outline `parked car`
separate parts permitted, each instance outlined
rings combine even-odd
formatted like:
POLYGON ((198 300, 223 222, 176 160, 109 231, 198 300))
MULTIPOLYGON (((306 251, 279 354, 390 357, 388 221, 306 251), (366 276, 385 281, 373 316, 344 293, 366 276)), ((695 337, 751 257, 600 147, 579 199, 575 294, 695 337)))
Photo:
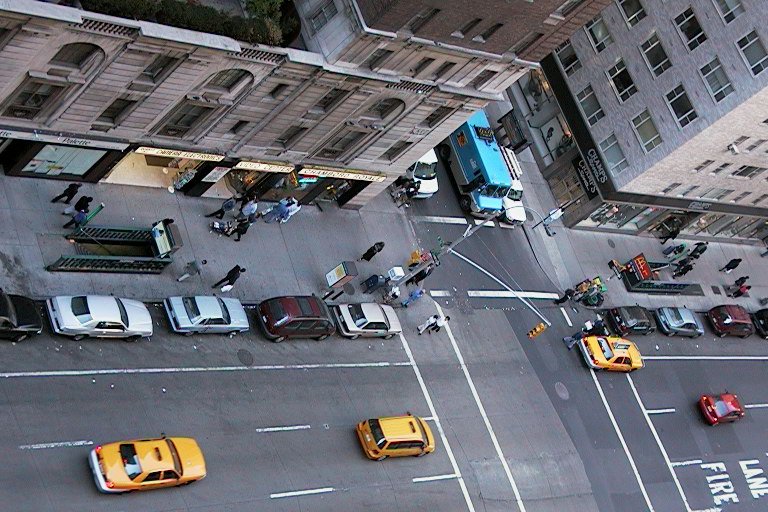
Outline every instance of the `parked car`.
POLYGON ((49 317, 54 332, 79 340, 87 337, 108 338, 125 338, 132 340, 151 336, 153 332, 153 326, 151 316, 145 305, 139 301, 108 296, 86 295, 88 296, 58 296, 48 299, 46 303, 49 317))
POLYGON ((635 344, 628 340, 617 337, 590 336, 580 339, 577 344, 587 365, 591 368, 612 371, 630 372, 642 368, 644 364, 641 356, 635 344))
POLYGON ((226 333, 233 334, 247 331, 249 327, 246 313, 240 301, 234 298, 222 298, 215 296, 194 296, 184 297, 178 296, 164 299, 164 306, 173 330, 186 335, 191 335, 195 333, 206 333, 217 334, 226 333))
POLYGON ((636 305, 634 306, 627 306, 609 309, 608 314, 608 320, 615 333, 619 336, 625 336, 631 334, 642 334, 646 335, 656 330, 652 314, 646 308, 636 305))
POLYGON ((761 309, 751 315, 754 326, 757 334, 764 339, 768 339, 768 309, 761 309))
POLYGON ((657 309, 654 313, 655 319, 660 331, 668 336, 685 336, 695 338, 701 336, 704 332, 702 323, 696 314, 692 311, 686 308, 672 307, 663 307, 657 309))
POLYGON ((195 439, 184 437, 163 437, 155 439, 147 439, 116 442, 97 446, 90 452, 89 462, 97 488, 104 493, 122 493, 136 490, 140 491, 184 485, 203 479, 206 475, 205 461, 201 450, 195 439))
POLYGON ((335 328, 333 318, 326 304, 320 299, 315 296, 283 296, 269 299, 262 302, 257 307, 259 323, 266 337, 275 343, 291 338, 314 338, 318 340, 323 340, 335 333, 335 328))
POLYGON ((425 199, 433 196, 438 190, 438 185, 436 165, 438 160, 434 149, 430 149, 427 153, 417 160, 406 172, 406 176, 420 183, 418 192, 413 198, 425 199))
POLYGON ((341 304, 330 306, 340 335, 354 339, 361 337, 382 337, 387 340, 402 332, 401 324, 393 308, 388 305, 381 305, 377 303, 365 303, 361 304, 341 304))
POLYGON ((9 294, 0 289, 0 338, 19 342, 24 340, 31 335, 41 334, 42 329, 42 318, 33 300, 24 296, 9 294))
POLYGON ((743 307, 736 305, 720 305, 709 310, 706 315, 714 331, 720 338, 728 335, 745 338, 750 336, 754 332, 755 328, 749 313, 743 307))
POLYGON ((412 456, 418 457, 433 452, 435 448, 434 437, 429 427, 424 419, 409 414, 404 416, 369 419, 359 423, 356 428, 357 435, 366 456, 370 459, 379 461, 389 457, 412 456))
POLYGON ((710 395, 706 394, 701 396, 698 402, 699 407, 706 422, 712 425, 723 423, 736 421, 744 417, 745 411, 738 398, 735 394, 727 393, 728 392, 718 395, 710 395))

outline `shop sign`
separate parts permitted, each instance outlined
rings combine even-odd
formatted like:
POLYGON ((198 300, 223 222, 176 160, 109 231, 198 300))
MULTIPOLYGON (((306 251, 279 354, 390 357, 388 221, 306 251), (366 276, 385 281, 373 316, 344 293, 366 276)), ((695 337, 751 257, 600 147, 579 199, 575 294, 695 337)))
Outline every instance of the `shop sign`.
POLYGON ((249 161, 240 161, 232 168, 237 169, 259 171, 264 172, 285 173, 289 173, 294 170, 294 166, 290 164, 249 161))
POLYGON ((588 199, 590 200, 598 196, 598 192, 597 185, 592 174, 588 168, 586 163, 580 155, 571 162, 576 170, 577 176, 584 191, 588 199))
POLYGON ((376 174, 371 174, 358 171, 345 171, 322 167, 312 166, 305 166, 298 174, 305 175, 334 178, 366 181, 373 182, 382 182, 387 178, 384 176, 376 174))
POLYGON ((603 184, 608 181, 608 175, 597 152, 594 147, 588 150, 586 159, 592 172, 594 178, 598 183, 603 184))
POLYGON ((692 210, 699 211, 707 211, 711 208, 711 203, 702 201, 691 201, 686 209, 692 210))
POLYGON ((631 267, 640 280, 646 280, 650 278, 652 274, 652 270, 645 257, 643 253, 641 253, 633 258, 630 262, 631 267))
POLYGON ((136 153, 173 158, 181 158, 204 161, 222 161, 225 157, 221 155, 210 154, 168 149, 149 147, 140 147, 135 150, 136 153))
POLYGON ((129 145, 125 143, 111 142, 86 139, 61 135, 44 134, 37 132, 28 132, 13 130, 0 130, 0 138, 18 139, 50 143, 83 147, 91 147, 105 149, 125 150, 129 145))
POLYGON ((212 169, 206 176, 201 179, 202 182, 208 182, 215 183, 219 181, 231 168, 227 167, 217 166, 212 169))

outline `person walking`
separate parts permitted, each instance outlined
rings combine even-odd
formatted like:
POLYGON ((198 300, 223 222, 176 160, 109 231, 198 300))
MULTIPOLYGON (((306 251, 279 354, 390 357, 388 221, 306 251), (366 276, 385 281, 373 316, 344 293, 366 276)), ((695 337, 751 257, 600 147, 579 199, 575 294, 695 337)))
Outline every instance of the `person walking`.
POLYGON ((76 202, 74 206, 74 211, 82 211, 88 213, 90 208, 90 204, 93 200, 93 197, 87 196, 81 196, 76 202))
POLYGON ((377 254, 384 248, 385 244, 382 240, 374 244, 364 252, 362 256, 357 261, 362 261, 364 260, 368 262, 377 254))
POLYGON ((66 223, 63 227, 64 229, 74 226, 77 228, 81 227, 85 222, 87 218, 86 212, 82 211, 76 211, 72 216, 71 220, 66 223))
POLYGON ((287 201, 284 199, 282 199, 263 215, 264 221, 267 223, 271 223, 277 220, 280 220, 288 215, 288 210, 287 201))
POLYGON ((678 269, 690 265, 692 266, 694 264, 694 260, 688 256, 687 256, 674 264, 675 268, 678 269))
POLYGON ((450 316, 446 316, 444 317, 440 316, 437 320, 434 325, 432 325, 427 329, 430 334, 438 332, 450 321, 450 316))
POLYGON ((410 292, 409 296, 401 302, 402 306, 407 308, 411 303, 417 300, 423 296, 425 292, 422 288, 418 288, 410 292))
POLYGON ((226 213, 234 210, 236 206, 237 202, 234 196, 227 199, 223 202, 221 206, 218 210, 207 215, 204 217, 216 217, 222 220, 226 213))
POLYGON ((751 289, 751 286, 742 284, 739 288, 734 291, 730 296, 733 298, 737 298, 742 296, 751 289))
POLYGON ((285 223, 297 213, 301 210, 301 205, 295 197, 292 196, 288 198, 286 204, 287 210, 284 216, 280 220, 281 223, 285 223))
POLYGON ((685 275, 693 269, 693 265, 689 263, 679 267, 674 271, 672 275, 673 279, 684 276, 685 275))
POLYGON ((212 288, 216 288, 220 286, 228 286, 232 287, 239 278, 241 274, 247 270, 239 265, 235 265, 232 269, 229 270, 225 277, 213 285, 212 288))
POLYGON ((708 246, 708 242, 699 242, 695 244, 695 245, 690 254, 691 258, 697 259, 707 250, 708 246))
POLYGON ((258 209, 258 205, 255 199, 250 199, 241 206, 240 212, 238 216, 238 220, 243 219, 249 219, 252 215, 256 214, 258 209))
POLYGON ((682 243, 674 246, 667 247, 662 253, 670 260, 675 259, 675 257, 685 252, 687 248, 687 243, 682 243))
POLYGON ((738 267, 739 265, 742 261, 742 259, 738 258, 734 258, 729 261, 725 266, 718 270, 721 271, 725 271, 726 274, 728 274, 738 267))
POLYGON ((435 326, 440 316, 436 314, 428 318, 425 322, 421 324, 417 327, 418 333, 420 336, 425 331, 430 329, 434 324, 435 326))
POLYGON ((581 330, 576 333, 570 336, 563 337, 563 342, 567 345, 568 350, 572 350, 573 346, 580 340, 584 337, 584 332, 581 330))
POLYGON ((749 278, 749 276, 742 276, 735 281, 734 284, 735 287, 740 287, 745 284, 746 284, 746 282, 749 278))
POLYGON ((564 292, 563 296, 553 301, 553 304, 558 305, 562 304, 571 300, 572 300, 575 294, 575 290, 569 288, 564 291, 564 292))
POLYGON ((78 194, 79 188, 83 185, 80 183, 71 183, 66 187, 62 193, 54 197, 51 201, 51 203, 55 203, 62 199, 65 199, 64 204, 70 204, 71 200, 78 194))
POLYGON ((245 219, 240 220, 234 229, 233 233, 237 235, 235 242, 241 241, 242 236, 246 234, 251 224, 250 223, 247 218, 243 218, 245 219))
POLYGON ((187 263, 184 268, 184 273, 176 279, 179 283, 194 275, 201 275, 202 271, 202 266, 207 264, 207 260, 204 259, 200 261, 194 260, 187 263))
POLYGON ((405 206, 406 207, 410 207, 410 202, 413 198, 418 192, 420 188, 421 182, 415 182, 406 188, 403 193, 399 195, 399 201, 398 208, 405 206))

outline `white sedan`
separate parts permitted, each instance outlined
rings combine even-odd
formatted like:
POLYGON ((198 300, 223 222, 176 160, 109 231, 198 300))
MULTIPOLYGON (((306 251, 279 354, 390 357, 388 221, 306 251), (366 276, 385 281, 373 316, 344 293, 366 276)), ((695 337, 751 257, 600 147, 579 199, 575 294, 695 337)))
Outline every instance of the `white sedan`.
POLYGON ((58 296, 50 298, 46 302, 48 314, 52 328, 57 334, 68 336, 78 340, 88 337, 103 338, 126 338, 130 340, 135 340, 153 335, 153 328, 152 319, 148 310, 144 304, 139 301, 108 296, 86 295, 88 296, 58 296))
POLYGON ((361 304, 339 304, 331 306, 331 310, 338 327, 339 334, 354 339, 361 337, 382 337, 387 340, 402 332, 401 324, 392 307, 375 303, 365 303, 361 304))

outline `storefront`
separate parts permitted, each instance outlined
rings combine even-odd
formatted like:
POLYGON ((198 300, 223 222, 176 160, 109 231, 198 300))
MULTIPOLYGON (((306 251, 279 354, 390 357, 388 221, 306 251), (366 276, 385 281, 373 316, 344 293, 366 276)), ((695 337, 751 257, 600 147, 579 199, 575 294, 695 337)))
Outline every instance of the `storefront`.
POLYGON ((6 175, 74 181, 97 182, 108 172, 112 165, 122 157, 129 144, 125 142, 112 140, 84 138, 77 136, 39 130, 27 131, 16 129, 0 129, 0 165, 6 175))

